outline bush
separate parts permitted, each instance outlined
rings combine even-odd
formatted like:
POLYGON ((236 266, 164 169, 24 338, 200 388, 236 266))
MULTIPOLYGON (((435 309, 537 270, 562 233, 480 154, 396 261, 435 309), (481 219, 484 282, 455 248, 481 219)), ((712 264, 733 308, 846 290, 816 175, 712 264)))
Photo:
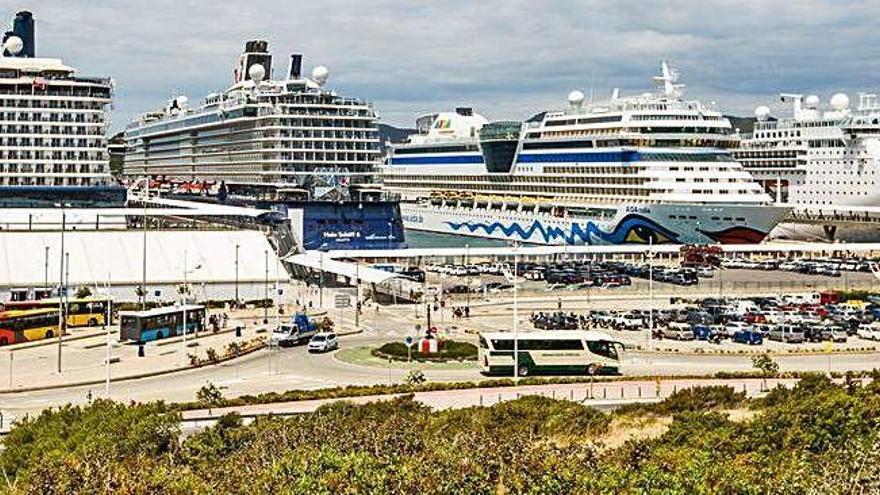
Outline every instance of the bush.
POLYGON ((743 404, 747 398, 745 392, 736 392, 732 387, 720 385, 713 386, 693 387, 679 390, 660 402, 652 404, 634 404, 624 406, 617 410, 623 413, 646 412, 661 415, 666 415, 689 412, 696 412, 717 409, 732 408, 743 404))
MULTIPOLYGON (((790 390, 774 390, 767 398, 753 403, 760 413, 735 421, 715 409, 740 405, 744 398, 727 387, 705 387, 678 392, 655 407, 659 414, 674 414, 667 428, 646 439, 636 434, 620 446, 595 447, 609 431, 610 420, 621 412, 606 413, 572 402, 531 395, 487 407, 433 411, 409 395, 359 406, 339 400, 310 413, 283 418, 267 416, 246 424, 236 415, 224 415, 214 426, 185 437, 179 433, 179 416, 162 404, 125 405, 99 400, 86 407, 64 407, 19 421, 5 439, 0 459, 11 493, 442 493, 459 494, 482 493, 877 493, 880 485, 878 421, 880 417, 880 384, 841 386, 819 376, 809 376, 790 390)), ((309 392, 326 395, 376 392, 376 387, 355 387, 309 392)), ((215 386, 198 395, 206 402, 224 402, 215 386)), ((436 386, 469 388, 476 384, 425 384, 412 389, 425 390, 436 386)), ((615 435, 619 425, 640 425, 630 417, 615 423, 615 435)), ((384 387, 404 394, 410 386, 384 387)), ((509 384, 511 380, 496 380, 497 385, 509 384)))
MULTIPOLYGON (((415 346, 415 344, 411 351, 412 360, 434 360, 438 361, 455 360, 475 360, 477 357, 477 347, 471 343, 447 340, 439 342, 439 353, 421 354, 415 346)), ((400 342, 389 342, 371 351, 372 355, 385 359, 403 360, 407 360, 410 351, 404 343, 400 342)))

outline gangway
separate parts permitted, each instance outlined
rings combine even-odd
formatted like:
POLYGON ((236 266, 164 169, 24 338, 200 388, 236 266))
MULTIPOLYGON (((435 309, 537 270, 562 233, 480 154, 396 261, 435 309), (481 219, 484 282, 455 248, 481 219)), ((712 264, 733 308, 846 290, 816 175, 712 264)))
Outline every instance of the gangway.
POLYGON ((790 223, 813 225, 819 225, 823 227, 826 238, 833 241, 836 235, 837 226, 845 224, 872 224, 880 227, 880 207, 862 206, 818 206, 814 207, 794 207, 785 222, 790 223))

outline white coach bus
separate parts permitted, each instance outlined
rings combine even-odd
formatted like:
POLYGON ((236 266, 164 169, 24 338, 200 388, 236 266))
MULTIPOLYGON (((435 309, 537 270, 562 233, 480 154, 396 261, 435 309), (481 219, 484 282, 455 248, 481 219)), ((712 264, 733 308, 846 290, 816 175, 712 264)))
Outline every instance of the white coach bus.
MULTIPOLYGON (((531 331, 518 333, 518 376, 536 374, 616 374, 620 372, 620 364, 624 345, 606 334, 594 331, 531 331)), ((512 332, 489 332, 479 334, 478 358, 482 374, 512 374, 514 363, 513 355, 514 347, 514 336, 512 332)))

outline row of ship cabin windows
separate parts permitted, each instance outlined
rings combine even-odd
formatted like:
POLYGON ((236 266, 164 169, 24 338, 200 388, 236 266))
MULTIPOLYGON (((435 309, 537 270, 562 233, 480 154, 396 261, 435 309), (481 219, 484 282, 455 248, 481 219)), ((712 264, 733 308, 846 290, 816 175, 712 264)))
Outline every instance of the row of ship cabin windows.
MULTIPOLYGON (((79 152, 51 152, 51 159, 56 160, 102 160, 105 156, 103 149, 99 151, 87 152, 83 151, 79 152)), ((9 160, 35 160, 50 159, 50 153, 47 151, 4 151, 0 150, 0 159, 9 160)))
MULTIPOLYGON (((516 193, 568 194, 573 195, 586 195, 591 194, 609 196, 648 196, 656 191, 647 189, 631 188, 591 187, 574 187, 562 185, 556 186, 547 185, 537 186, 515 186, 507 184, 492 184, 492 191, 486 190, 485 186, 478 184, 457 184, 455 189, 462 190, 483 191, 491 193, 497 192, 516 193)), ((391 187, 402 189, 423 189, 429 185, 424 182, 399 182, 389 183, 386 178, 386 184, 391 187)))
MULTIPOLYGON (((721 221, 721 220, 730 222, 731 221, 744 222, 747 220, 743 217, 724 217, 712 216, 711 219, 713 221, 721 221)), ((697 220, 697 216, 675 215, 669 215, 668 218, 674 220, 697 220)))
POLYGON ((24 134, 28 135, 37 134, 64 135, 89 136, 95 136, 104 137, 103 126, 93 130, 83 127, 78 127, 70 126, 60 127, 55 125, 49 126, 43 126, 37 125, 33 126, 19 125, 0 125, 0 133, 7 134, 24 134))
POLYGON ((0 186, 32 186, 47 185, 64 186, 62 185, 73 186, 104 185, 108 181, 101 179, 86 177, 77 178, 73 177, 64 178, 58 177, 49 178, 47 177, 4 177, 0 176, 0 186))
POLYGON ((40 113, 18 112, 0 112, 0 120, 12 122, 44 122, 77 123, 100 124, 104 122, 104 116, 100 113, 78 113, 74 114, 66 113, 61 114, 57 113, 40 113))
POLYGON ((96 102, 70 101, 51 99, 0 99, 0 107, 5 108, 24 108, 47 109, 82 110, 103 110, 107 102, 96 102))
POLYGON ((796 137, 801 137, 801 130, 792 130, 790 131, 755 131, 755 138, 773 138, 796 137))
POLYGON ((374 113, 366 109, 356 110, 348 108, 340 108, 331 110, 296 107, 283 107, 282 113, 285 115, 308 116, 327 116, 332 117, 336 116, 349 117, 368 117, 373 118, 375 117, 374 113))
POLYGON ((103 165, 97 164, 80 164, 78 168, 76 164, 51 164, 51 166, 47 164, 24 164, 11 163, 7 164, 0 164, 0 172, 13 173, 91 173, 104 173, 105 169, 103 165))
POLYGON ((99 140, 64 138, 45 138, 41 137, 35 138, 29 138, 9 137, 5 138, 0 135, 0 146, 31 147, 50 147, 54 148, 58 147, 71 148, 106 148, 105 144, 103 140, 99 140))

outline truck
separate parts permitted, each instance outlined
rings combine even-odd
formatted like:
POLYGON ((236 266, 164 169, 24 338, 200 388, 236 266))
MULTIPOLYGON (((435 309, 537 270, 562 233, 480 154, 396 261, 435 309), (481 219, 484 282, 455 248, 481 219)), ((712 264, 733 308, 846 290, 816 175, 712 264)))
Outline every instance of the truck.
POLYGON ((299 313, 294 316, 290 322, 281 323, 273 332, 270 338, 270 345, 275 345, 283 347, 307 343, 313 335, 318 334, 318 327, 315 321, 307 315, 303 313, 299 313))

